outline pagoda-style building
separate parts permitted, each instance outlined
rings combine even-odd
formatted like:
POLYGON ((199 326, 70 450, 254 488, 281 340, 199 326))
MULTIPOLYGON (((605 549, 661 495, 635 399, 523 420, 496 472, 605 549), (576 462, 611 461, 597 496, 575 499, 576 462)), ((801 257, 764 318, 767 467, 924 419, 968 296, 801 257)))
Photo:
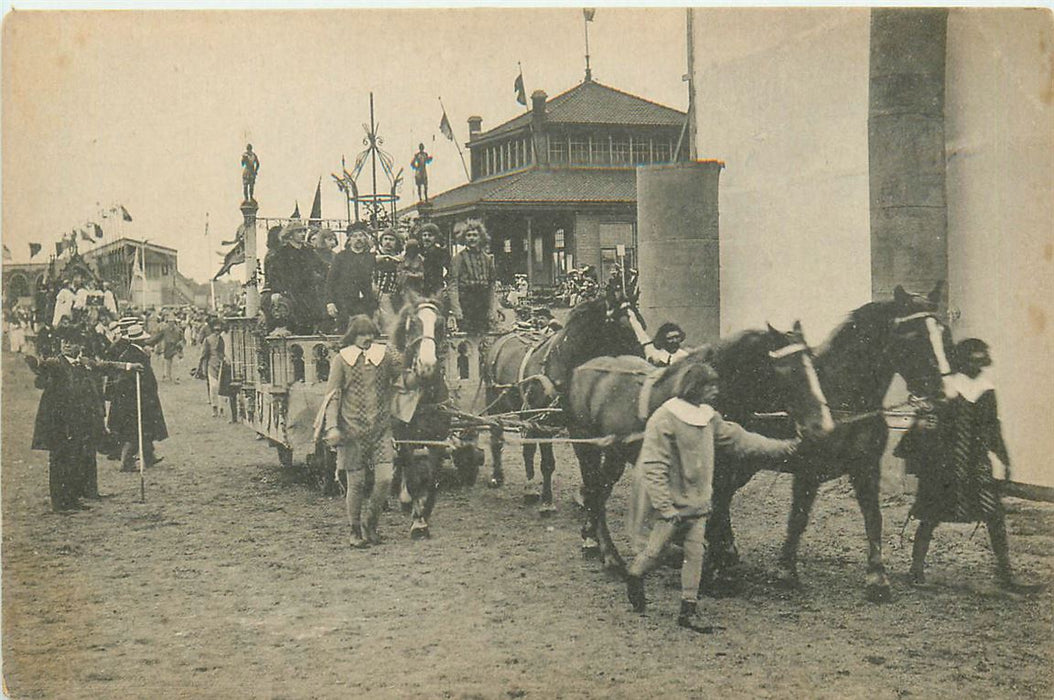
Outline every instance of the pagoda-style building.
POLYGON ((569 268, 589 264, 595 266, 602 279, 616 259, 617 246, 624 246, 631 266, 636 260, 636 165, 673 162, 679 141, 683 160, 688 150, 688 137, 682 135, 687 114, 587 79, 550 100, 543 90, 533 92, 531 110, 487 131, 482 131, 482 117, 469 117, 470 183, 435 196, 429 203, 417 206, 418 212, 449 234, 457 222, 469 217, 482 218, 491 236, 491 247, 500 279, 511 281, 515 273, 527 274, 533 287, 552 285, 569 268))

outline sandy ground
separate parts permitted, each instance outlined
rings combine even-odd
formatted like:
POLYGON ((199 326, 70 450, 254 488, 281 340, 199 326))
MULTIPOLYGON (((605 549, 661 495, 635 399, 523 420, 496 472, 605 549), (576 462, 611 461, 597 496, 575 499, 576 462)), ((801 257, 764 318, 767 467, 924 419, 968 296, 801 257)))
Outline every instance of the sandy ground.
MULTIPOLYGON (((47 500, 46 454, 27 449, 39 394, 21 360, 3 356, 3 675, 14 698, 614 697, 975 697, 1052 697, 1054 592, 1028 598, 1002 593, 993 586, 991 557, 983 528, 971 537, 972 525, 940 528, 930 555, 931 590, 916 590, 907 584, 911 528, 902 543, 899 532, 910 502, 901 496, 885 502, 887 564, 893 573, 894 602, 877 606, 863 600, 864 545, 862 520, 844 479, 824 487, 800 555, 804 590, 787 594, 768 583, 765 573, 775 561, 789 502, 789 479, 764 473, 737 496, 733 513, 748 576, 739 597, 704 600, 702 614, 725 629, 708 636, 677 629, 678 573, 666 568, 647 579, 650 610, 644 617, 630 611, 622 585, 579 554, 579 515, 570 498, 579 481, 569 450, 560 451, 556 487, 559 512, 547 521, 521 502, 523 475, 518 456, 510 454, 505 488, 446 489, 440 496, 429 541, 410 542, 406 516, 388 512, 381 523, 387 544, 364 551, 349 550, 341 500, 322 496, 278 467, 275 452, 245 428, 210 418, 202 384, 188 378, 161 388, 172 437, 158 446, 166 461, 146 473, 146 503, 139 503, 139 476, 117 473, 115 462, 100 461, 100 489, 109 496, 85 513, 52 515, 47 500)), ((1011 543, 1019 571, 1036 582, 1054 578, 1054 506, 1008 499, 1011 543)), ((611 499, 612 523, 623 546, 624 481, 611 499)))

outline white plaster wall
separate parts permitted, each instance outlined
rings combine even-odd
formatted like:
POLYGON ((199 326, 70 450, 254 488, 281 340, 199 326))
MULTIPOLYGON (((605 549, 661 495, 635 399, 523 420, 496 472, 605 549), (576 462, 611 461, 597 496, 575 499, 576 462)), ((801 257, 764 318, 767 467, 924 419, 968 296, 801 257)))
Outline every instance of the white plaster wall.
POLYGON ((694 11, 695 71, 698 107, 696 114, 698 157, 725 160, 720 195, 721 295, 721 333, 761 326, 768 320, 782 328, 801 318, 810 343, 817 344, 854 308, 870 301, 870 242, 868 160, 869 11, 865 9, 700 9, 694 11))
POLYGON ((1054 421, 1050 406, 1054 391, 1054 125, 1054 22, 1048 10, 999 9, 995 10, 954 10, 949 13, 946 76, 946 121, 950 307, 962 315, 952 324, 956 338, 980 337, 991 344, 1000 406, 1016 480, 1054 487, 1054 421))

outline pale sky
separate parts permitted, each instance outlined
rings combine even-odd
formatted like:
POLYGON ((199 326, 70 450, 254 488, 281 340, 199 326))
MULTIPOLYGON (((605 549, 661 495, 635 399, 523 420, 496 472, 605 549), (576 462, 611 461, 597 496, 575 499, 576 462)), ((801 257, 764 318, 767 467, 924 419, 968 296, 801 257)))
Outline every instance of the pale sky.
MULTIPOLYGON (((43 243, 42 261, 62 234, 93 220, 104 224, 107 234, 140 238, 178 249, 180 270, 203 282, 219 268, 220 239, 232 239, 241 218, 241 153, 250 141, 263 163, 255 192, 262 216, 289 216, 296 200, 306 217, 318 178, 322 177, 323 217, 343 217, 345 201, 328 174, 339 170, 342 153, 351 164, 362 145, 372 89, 384 147, 403 169, 402 205, 414 201, 413 178, 409 162, 420 141, 435 158, 429 172, 431 195, 466 182, 455 146, 438 132, 441 96, 459 142, 467 141, 467 116, 481 115, 484 131, 520 113, 512 87, 521 62, 528 93, 543 88, 551 97, 581 82, 584 72, 583 16, 580 8, 467 10, 332 10, 265 12, 14 12, 3 21, 2 167, 3 185, 2 239, 19 263, 29 261, 28 242, 43 243), (135 219, 121 231, 99 218, 99 210, 122 203, 135 219), (205 212, 209 212, 210 244, 204 239, 205 212)), ((679 109, 686 109, 684 9, 620 9, 600 7, 588 30, 594 80, 679 109)), ((367 174, 359 187, 369 191, 367 174)))

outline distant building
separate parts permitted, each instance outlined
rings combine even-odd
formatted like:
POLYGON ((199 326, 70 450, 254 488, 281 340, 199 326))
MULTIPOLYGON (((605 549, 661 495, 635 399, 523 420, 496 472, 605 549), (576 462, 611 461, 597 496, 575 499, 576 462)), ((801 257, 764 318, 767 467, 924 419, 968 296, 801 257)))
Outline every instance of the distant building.
MULTIPOLYGON (((208 287, 196 283, 178 272, 178 250, 151 243, 122 238, 79 254, 81 258, 101 279, 109 281, 117 299, 144 308, 188 304, 207 305, 209 300, 208 287), (142 277, 134 274, 141 253, 144 263, 142 277)), ((51 261, 38 263, 3 264, 4 296, 5 307, 12 305, 21 299, 26 304, 31 304, 38 288, 49 273, 51 261)), ((62 269, 64 258, 59 258, 56 267, 62 269)))
POLYGON ((509 282, 515 273, 527 274, 533 285, 552 285, 570 266, 593 265, 603 277, 616 258, 617 245, 625 246, 629 262, 634 264, 636 248, 636 165, 671 162, 679 143, 683 154, 688 151, 688 137, 681 138, 687 114, 587 79, 551 100, 540 90, 533 93, 531 110, 484 133, 480 116, 469 117, 471 182, 433 197, 429 203, 415 207, 420 215, 430 219, 449 235, 455 223, 466 218, 481 218, 487 227, 499 276, 509 282))

